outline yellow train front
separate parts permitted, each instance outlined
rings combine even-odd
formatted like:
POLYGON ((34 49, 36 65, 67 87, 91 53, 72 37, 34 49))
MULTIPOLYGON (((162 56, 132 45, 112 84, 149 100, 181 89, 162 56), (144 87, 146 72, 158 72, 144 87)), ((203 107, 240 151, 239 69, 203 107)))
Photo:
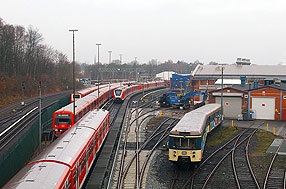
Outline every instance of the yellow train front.
POLYGON ((178 123, 170 132, 169 139, 169 160, 173 162, 201 162, 206 142, 207 134, 219 125, 221 124, 222 120, 222 115, 221 106, 218 104, 208 104, 203 106, 184 115, 184 116, 178 123))

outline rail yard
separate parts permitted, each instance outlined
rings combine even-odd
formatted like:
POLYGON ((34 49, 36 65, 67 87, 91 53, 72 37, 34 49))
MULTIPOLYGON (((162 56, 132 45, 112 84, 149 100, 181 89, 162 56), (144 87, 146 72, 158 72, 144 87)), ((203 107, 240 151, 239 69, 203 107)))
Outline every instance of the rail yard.
POLYGON ((165 0, 150 1, 142 0, 105 0, 63 1, 14 0, 1 2, 0 13, 0 189, 195 189, 281 189, 286 189, 286 61, 285 34, 286 1, 248 0, 203 0, 185 1, 165 0))
MULTIPOLYGON (((49 145, 41 143, 45 149, 38 155, 33 155, 33 159, 23 168, 6 184, 3 188, 37 188, 43 185, 58 188, 214 188, 285 188, 286 144, 285 140, 286 126, 285 122, 263 120, 241 121, 230 119, 222 120, 220 104, 209 104, 191 105, 189 109, 160 108, 158 98, 170 90, 164 86, 152 83, 130 87, 129 91, 118 84, 112 85, 115 87, 106 86, 100 87, 102 100, 97 101, 98 96, 96 91, 80 98, 75 102, 85 101, 91 104, 96 101, 94 108, 86 104, 88 111, 60 136, 56 139, 52 137, 49 145), (113 100, 119 95, 118 90, 126 92, 123 100, 113 100), (71 151, 71 146, 81 151, 71 151), (56 176, 53 172, 57 172, 63 176, 56 176), (47 175, 50 179, 46 180, 47 175), (93 131, 89 130, 93 127, 93 131), (60 148, 61 152, 57 152, 60 148)), ((27 101, 30 105, 23 107, 15 112, 14 120, 10 119, 8 108, 3 110, 8 116, 2 118, 3 123, 7 120, 14 121, 24 113, 35 109, 36 101, 27 101)), ((10 137, 5 137, 15 140, 19 137, 17 132, 11 132, 10 137)), ((70 92, 57 94, 67 96, 67 100, 70 101, 70 92)), ((57 95, 52 95, 51 100, 57 99, 57 95)), ((3 143, 3 149, 9 147, 3 143)), ((54 112, 65 112, 61 110, 54 112)), ((50 134, 55 132, 51 130, 50 134)))

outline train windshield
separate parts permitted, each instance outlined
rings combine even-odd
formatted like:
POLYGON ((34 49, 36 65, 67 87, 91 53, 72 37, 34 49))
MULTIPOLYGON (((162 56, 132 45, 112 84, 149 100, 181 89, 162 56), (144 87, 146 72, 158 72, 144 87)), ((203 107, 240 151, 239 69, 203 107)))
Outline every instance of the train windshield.
POLYGON ((122 90, 115 90, 115 95, 117 96, 121 95, 122 90))
POLYGON ((67 124, 71 124, 71 116, 68 114, 57 114, 55 117, 55 124, 66 123, 67 124))
POLYGON ((74 97, 75 99, 79 99, 80 98, 80 94, 75 94, 74 97))
POLYGON ((196 138, 185 138, 177 137, 173 137, 173 147, 175 148, 190 149, 196 149, 196 140, 197 142, 196 138))

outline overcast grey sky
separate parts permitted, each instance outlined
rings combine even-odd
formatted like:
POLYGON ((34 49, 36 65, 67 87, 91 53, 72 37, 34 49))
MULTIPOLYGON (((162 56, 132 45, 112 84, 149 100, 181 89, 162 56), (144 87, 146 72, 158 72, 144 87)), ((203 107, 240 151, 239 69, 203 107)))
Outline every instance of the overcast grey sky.
POLYGON ((169 59, 174 61, 181 60, 189 62, 199 60, 205 63, 212 61, 227 63, 234 63, 237 57, 250 58, 253 64, 277 64, 281 62, 286 63, 286 0, 280 0, 45 0, 2 0, 0 8, 0 16, 6 23, 27 26, 31 25, 39 30, 45 39, 45 43, 68 55, 70 61, 72 57, 72 34, 67 31, 75 27, 79 30, 76 34, 76 59, 81 62, 93 63, 94 56, 97 51, 95 43, 102 43, 100 50, 100 59, 103 63, 108 61, 108 50, 113 50, 112 59, 119 59, 119 54, 123 54, 123 62, 131 62, 136 55, 138 61, 142 63, 154 58, 162 62, 169 59))

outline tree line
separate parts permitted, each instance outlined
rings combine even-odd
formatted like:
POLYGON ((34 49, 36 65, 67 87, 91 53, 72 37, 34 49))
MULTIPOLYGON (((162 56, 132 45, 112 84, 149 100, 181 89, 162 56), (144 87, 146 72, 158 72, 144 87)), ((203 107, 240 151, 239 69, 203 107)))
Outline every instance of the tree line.
POLYGON ((5 23, 3 19, 0 18, 0 105, 8 102, 11 100, 16 100, 20 98, 21 94, 21 83, 25 82, 25 96, 28 97, 36 95, 38 90, 39 81, 42 81, 43 86, 47 92, 56 92, 71 88, 72 84, 72 67, 69 62, 66 55, 52 48, 47 45, 43 44, 43 37, 38 30, 30 26, 28 28, 18 25, 13 25, 5 23))
POLYGON ((162 63, 154 59, 153 59, 145 63, 139 64, 138 62, 134 61, 127 63, 122 63, 118 60, 114 60, 111 64, 104 64, 100 63, 98 66, 98 63, 94 64, 84 64, 84 63, 80 65, 82 72, 82 77, 87 77, 96 80, 98 79, 103 80, 109 80, 115 79, 125 80, 123 79, 136 80, 136 71, 137 73, 137 79, 142 80, 147 79, 151 79, 155 78, 156 74, 165 71, 173 71, 180 74, 190 74, 195 68, 199 64, 203 64, 196 60, 194 63, 189 63, 182 61, 177 61, 175 64, 172 60, 168 60, 162 63), (96 77, 99 76, 99 78, 96 77))
MULTIPOLYGON (((26 98, 38 95, 38 91, 39 81, 41 81, 45 93, 52 93, 72 89, 72 66, 66 55, 43 43, 43 36, 39 31, 31 26, 27 28, 19 25, 6 24, 4 20, 0 18, 0 106, 20 99, 22 94, 22 84, 24 81, 25 89, 25 96, 26 98)), ((109 64, 96 64, 76 63, 76 78, 79 79, 85 77, 95 80, 99 79, 102 80, 122 79, 136 80, 134 79, 143 80, 149 78, 155 78, 156 73, 167 71, 172 71, 183 74, 191 73, 199 62, 189 63, 182 61, 173 62, 172 60, 168 60, 162 63, 154 59, 144 63, 139 63, 135 61, 127 63, 122 63, 118 60, 114 60, 109 64)), ((77 89, 83 86, 76 81, 77 89)))

